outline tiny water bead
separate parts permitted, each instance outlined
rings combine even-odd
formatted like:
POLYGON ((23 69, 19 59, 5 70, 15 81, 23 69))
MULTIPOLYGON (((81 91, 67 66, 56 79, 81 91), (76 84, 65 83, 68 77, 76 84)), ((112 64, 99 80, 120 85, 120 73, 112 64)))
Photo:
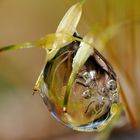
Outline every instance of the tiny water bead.
MULTIPOLYGON (((69 98, 68 99, 68 103, 67 108, 64 108, 64 99, 67 85, 70 75, 72 71, 72 67, 73 59, 77 52, 80 47, 80 41, 74 41, 66 46, 65 46, 59 50, 52 60, 47 63, 44 72, 44 86, 43 92, 46 94, 43 97, 44 102, 48 107, 53 116, 58 120, 67 126, 77 130, 84 131, 91 131, 95 129, 109 119, 110 115, 110 111, 112 104, 119 102, 118 93, 118 84, 116 75, 111 66, 103 56, 95 49, 93 54, 89 57, 83 66, 82 66, 77 74, 73 84, 72 85, 69 98)), ((78 37, 80 36, 75 36, 78 37)))

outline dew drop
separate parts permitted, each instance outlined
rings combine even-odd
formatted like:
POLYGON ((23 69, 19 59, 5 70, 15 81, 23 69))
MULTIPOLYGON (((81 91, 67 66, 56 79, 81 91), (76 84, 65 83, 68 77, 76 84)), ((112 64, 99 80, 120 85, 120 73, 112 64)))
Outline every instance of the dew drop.
POLYGON ((87 90, 82 93, 82 97, 85 97, 83 98, 87 99, 91 98, 92 94, 91 96, 91 91, 89 89, 87 90))
POLYGON ((70 95, 68 99, 68 103, 67 107, 63 106, 64 104, 64 100, 66 89, 67 84, 72 71, 72 67, 73 59, 79 47, 80 42, 75 41, 60 49, 54 58, 47 63, 44 72, 44 81, 47 89, 43 89, 48 100, 46 100, 51 107, 50 113, 58 120, 67 126, 76 130, 83 131, 92 131, 102 124, 106 122, 110 115, 110 110, 113 103, 119 103, 118 92, 118 84, 116 75, 110 65, 102 55, 96 50, 93 55, 90 56, 85 63, 78 72, 74 82, 70 90, 70 95))
POLYGON ((116 81, 112 80, 109 80, 107 83, 107 88, 112 91, 115 91, 117 89, 117 85, 116 81))
POLYGON ((89 83, 91 80, 91 76, 89 72, 85 72, 83 75, 83 79, 87 82, 85 83, 89 83))
POLYGON ((89 72, 90 74, 90 76, 92 80, 96 78, 96 71, 93 70, 89 72))

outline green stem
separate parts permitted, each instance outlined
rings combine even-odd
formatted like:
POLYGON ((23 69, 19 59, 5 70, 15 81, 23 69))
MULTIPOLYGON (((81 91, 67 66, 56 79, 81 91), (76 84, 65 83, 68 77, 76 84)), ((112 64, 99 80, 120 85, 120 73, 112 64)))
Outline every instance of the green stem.
POLYGON ((64 97, 63 110, 65 112, 67 112, 67 108, 69 96, 71 91, 71 88, 75 79, 76 75, 76 73, 77 72, 73 71, 70 76, 66 90, 65 96, 64 97))
POLYGON ((25 43, 17 45, 11 45, 0 48, 0 52, 11 50, 13 50, 25 48, 30 48, 34 46, 34 44, 29 42, 28 42, 26 43, 25 43))

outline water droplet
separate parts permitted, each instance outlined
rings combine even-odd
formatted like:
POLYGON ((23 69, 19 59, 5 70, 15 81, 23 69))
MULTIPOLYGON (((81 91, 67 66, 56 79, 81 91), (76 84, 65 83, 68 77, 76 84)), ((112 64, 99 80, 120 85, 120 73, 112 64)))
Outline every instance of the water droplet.
POLYGON ((110 79, 107 83, 107 88, 112 91, 115 91, 117 88, 117 82, 116 81, 111 79, 111 81, 110 79))
POLYGON ((91 96, 91 91, 89 89, 87 90, 82 93, 82 97, 85 97, 83 98, 87 99, 91 98, 92 94, 91 96))
POLYGON ((90 76, 92 80, 96 78, 96 72, 97 71, 93 70, 89 72, 90 74, 90 76))
POLYGON ((83 79, 85 80, 85 83, 89 83, 91 80, 91 76, 89 72, 85 72, 83 75, 83 79))
POLYGON ((44 88, 44 91, 46 91, 47 101, 52 106, 50 111, 53 116, 58 120, 71 128, 82 131, 93 131, 93 129, 97 129, 98 126, 106 122, 107 118, 110 114, 110 110, 112 103, 119 103, 118 94, 118 85, 117 80, 112 73, 114 74, 113 68, 106 72, 108 63, 104 61, 103 56, 99 55, 96 50, 94 54, 88 58, 86 62, 80 70, 75 78, 75 81, 70 89, 70 95, 68 99, 68 103, 67 107, 63 106, 66 89, 67 84, 72 71, 72 67, 73 59, 76 53, 80 43, 76 41, 60 49, 54 58, 47 63, 44 73, 44 80, 47 89, 44 88), (104 62, 104 66, 99 63, 100 60, 104 62), (97 56, 101 59, 96 60, 97 56), (77 45, 76 49, 75 49, 74 45, 77 45), (106 70, 104 68, 106 64, 106 70), (113 76, 113 81, 112 79, 113 76))

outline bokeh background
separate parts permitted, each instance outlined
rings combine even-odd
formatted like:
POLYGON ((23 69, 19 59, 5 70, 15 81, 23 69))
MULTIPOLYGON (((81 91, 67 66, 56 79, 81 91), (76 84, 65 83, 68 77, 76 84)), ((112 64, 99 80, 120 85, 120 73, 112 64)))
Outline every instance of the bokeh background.
MULTIPOLYGON (((42 101, 39 95, 32 96, 33 87, 44 64, 45 54, 44 50, 37 48, 32 48, 30 49, 25 49, 5 52, 0 54, 0 140, 50 140, 69 140, 73 139, 80 140, 90 140, 94 139, 94 133, 84 133, 76 132, 63 126, 53 119, 46 107, 42 101)), ((102 53, 104 54, 106 58, 110 61, 115 68, 130 106, 136 116, 138 125, 139 125, 140 105, 139 106, 140 88, 140 76, 139 72, 140 68, 140 6, 140 0, 87 0, 83 8, 83 14, 78 28, 78 32, 83 35, 89 31, 91 31, 97 36, 105 32, 107 28, 115 24, 128 20, 133 21, 128 24, 126 24, 121 28, 116 36, 108 40, 102 53)), ((47 34, 55 32, 56 29, 59 22, 69 7, 77 1, 75 0, 0 0, 0 47, 6 46, 12 44, 19 44, 21 43, 35 40, 47 34)), ((140 137, 139 130, 135 130, 130 127, 128 122, 127 128, 114 130, 110 139, 130 139, 135 138, 138 140, 140 137)))

